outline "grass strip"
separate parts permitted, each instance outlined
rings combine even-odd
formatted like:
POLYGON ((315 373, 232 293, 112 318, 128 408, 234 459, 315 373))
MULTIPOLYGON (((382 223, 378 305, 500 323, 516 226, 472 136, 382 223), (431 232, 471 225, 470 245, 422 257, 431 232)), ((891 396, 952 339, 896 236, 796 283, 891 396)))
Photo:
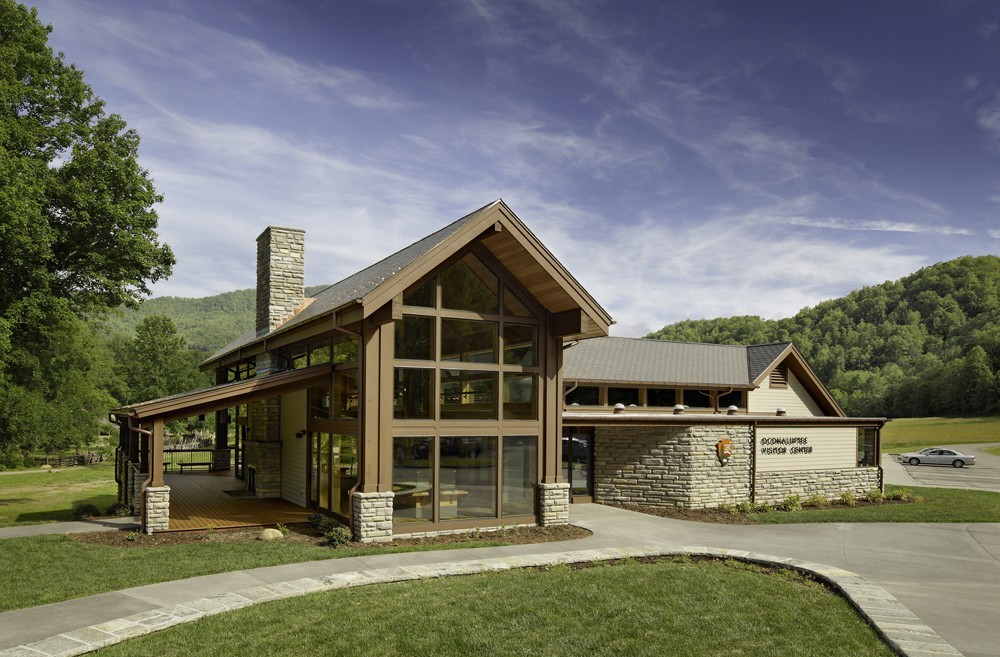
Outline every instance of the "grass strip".
POLYGON ((351 546, 334 549, 284 541, 239 543, 209 542, 136 549, 83 544, 63 535, 0 539, 0 580, 4 594, 0 598, 0 611, 30 607, 143 585, 223 572, 318 560, 408 551, 422 551, 505 545, 502 540, 475 540, 437 545, 380 547, 351 546))
POLYGON ((914 451, 927 447, 942 445, 969 444, 1000 442, 1000 417, 945 418, 941 417, 930 417, 926 418, 897 418, 886 424, 882 432, 883 451, 895 453, 914 451))
POLYGON ((117 501, 117 485, 114 479, 114 463, 104 463, 24 473, 7 474, 0 476, 0 527, 75 520, 73 514, 75 507, 84 504, 92 504, 103 513, 117 501))
POLYGON ((923 499, 919 502, 865 506, 853 506, 837 505, 828 507, 808 508, 798 511, 776 511, 746 514, 749 519, 758 524, 833 523, 840 522, 859 523, 882 522, 937 523, 965 523, 1000 522, 1000 493, 948 488, 910 487, 885 485, 886 492, 905 489, 911 491, 913 495, 923 499))
POLYGON ((880 657, 894 654, 840 596, 791 572, 782 570, 767 574, 758 566, 736 562, 674 560, 651 563, 623 562, 580 568, 531 569, 346 589, 263 604, 179 626, 100 651, 101 655, 211 655, 238 653, 245 656, 323 654, 343 656, 386 656, 435 655, 465 657, 515 655, 546 657, 590 655, 705 657, 793 657, 801 655, 880 657))

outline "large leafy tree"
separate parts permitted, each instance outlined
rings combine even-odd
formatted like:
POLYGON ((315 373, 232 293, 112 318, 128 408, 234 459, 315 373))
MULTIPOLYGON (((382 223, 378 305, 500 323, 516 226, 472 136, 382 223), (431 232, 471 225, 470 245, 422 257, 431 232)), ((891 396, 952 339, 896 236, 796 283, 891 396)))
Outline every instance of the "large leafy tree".
MULTIPOLYGON (((53 401, 66 396, 59 367, 87 370, 79 363, 62 364, 36 355, 79 331, 81 318, 121 305, 134 306, 149 290, 147 285, 168 275, 174 260, 169 247, 158 242, 155 204, 161 200, 150 177, 137 161, 138 137, 117 114, 106 114, 104 104, 83 80, 83 73, 46 45, 51 27, 40 24, 35 11, 10 0, 0 0, 0 407, 9 412, 0 415, 0 454, 10 452, 10 445, 30 443, 32 435, 40 435, 52 421, 53 401), (19 408, 32 408, 35 412, 21 414, 19 408)), ((76 414, 63 409, 61 425, 74 425, 76 414)))

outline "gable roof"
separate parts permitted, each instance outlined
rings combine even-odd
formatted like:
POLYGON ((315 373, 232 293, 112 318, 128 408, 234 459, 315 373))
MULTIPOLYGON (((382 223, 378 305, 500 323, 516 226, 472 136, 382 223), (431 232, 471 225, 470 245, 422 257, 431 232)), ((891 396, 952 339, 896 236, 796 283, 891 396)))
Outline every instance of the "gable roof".
POLYGON ((730 345, 676 342, 636 338, 607 337, 584 340, 564 350, 563 380, 581 380, 614 383, 675 385, 702 385, 714 387, 749 387, 746 347, 730 345))
POLYGON ((203 366, 239 350, 347 308, 361 306, 366 317, 476 238, 482 237, 482 243, 509 269, 525 268, 531 275, 520 281, 548 311, 556 313, 577 308, 586 315, 578 335, 568 337, 588 337, 606 334, 612 321, 610 316, 524 225, 502 200, 499 199, 463 217, 403 249, 319 292, 310 304, 268 334, 259 337, 252 329, 204 361, 203 366))
POLYGON ((750 389, 757 388, 776 366, 786 364, 826 413, 832 416, 845 417, 845 413, 792 342, 748 346, 678 342, 637 338, 599 337, 578 342, 564 351, 563 380, 567 381, 630 385, 649 385, 673 387, 737 388, 750 389))
POLYGON ((762 374, 767 371, 770 371, 791 343, 789 342, 776 343, 763 345, 751 345, 746 347, 747 351, 747 356, 749 380, 753 383, 757 383, 762 374))

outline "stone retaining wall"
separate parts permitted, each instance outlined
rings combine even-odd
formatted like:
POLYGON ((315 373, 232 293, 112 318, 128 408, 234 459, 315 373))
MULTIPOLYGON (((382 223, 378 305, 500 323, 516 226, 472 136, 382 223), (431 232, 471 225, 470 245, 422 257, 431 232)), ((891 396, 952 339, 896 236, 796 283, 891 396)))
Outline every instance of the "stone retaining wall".
POLYGON ((803 500, 815 494, 829 499, 838 497, 842 493, 847 491, 860 498, 868 491, 879 488, 878 467, 829 470, 780 472, 757 472, 755 502, 772 504, 780 502, 793 495, 799 495, 803 500))
POLYGON ((736 503, 749 499, 751 450, 750 427, 738 425, 693 425, 689 426, 658 426, 596 427, 594 439, 594 499, 599 502, 617 502, 687 508, 704 508, 736 503), (725 437, 733 442, 733 454, 726 465, 721 464, 716 455, 716 444, 725 437))

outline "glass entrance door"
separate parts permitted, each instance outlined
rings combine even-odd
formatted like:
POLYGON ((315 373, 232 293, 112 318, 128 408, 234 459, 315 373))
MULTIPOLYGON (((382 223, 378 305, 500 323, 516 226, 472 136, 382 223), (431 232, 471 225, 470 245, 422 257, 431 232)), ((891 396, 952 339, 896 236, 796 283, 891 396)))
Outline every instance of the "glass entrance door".
MULTIPOLYGON (((593 435, 592 431, 581 432, 568 429, 562 439, 562 469, 563 479, 571 485, 571 495, 575 498, 593 497, 592 463, 593 459, 593 435)), ((577 501, 585 501, 581 499, 577 501)))
POLYGON ((313 432, 311 439, 310 470, 310 507, 327 511, 348 520, 351 514, 350 492, 358 482, 358 441, 356 436, 318 432, 313 432))

